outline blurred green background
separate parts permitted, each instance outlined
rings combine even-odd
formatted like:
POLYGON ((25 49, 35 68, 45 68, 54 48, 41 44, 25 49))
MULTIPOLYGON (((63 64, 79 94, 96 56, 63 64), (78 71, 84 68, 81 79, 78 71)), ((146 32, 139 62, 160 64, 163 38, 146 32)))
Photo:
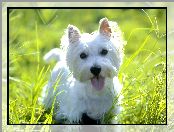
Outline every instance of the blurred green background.
MULTIPOLYGON (((61 38, 68 24, 71 24, 77 26, 81 32, 86 32, 90 33, 98 29, 98 23, 101 18, 106 17, 112 21, 116 21, 123 33, 123 36, 126 41, 124 62, 119 73, 119 78, 123 85, 122 93, 124 96, 123 104, 121 104, 124 108, 120 118, 120 122, 130 124, 134 123, 149 124, 162 124, 166 123, 166 71, 166 35, 166 9, 84 9, 11 9, 9 13, 9 63, 10 83, 9 87, 10 95, 10 123, 24 123, 22 122, 32 123, 44 122, 47 119, 43 112, 43 108, 38 104, 37 100, 41 93, 42 88, 48 79, 55 62, 51 62, 49 71, 45 70, 50 66, 44 62, 42 58, 51 48, 59 47, 61 38)), ((52 119, 49 123, 54 123, 52 119)))

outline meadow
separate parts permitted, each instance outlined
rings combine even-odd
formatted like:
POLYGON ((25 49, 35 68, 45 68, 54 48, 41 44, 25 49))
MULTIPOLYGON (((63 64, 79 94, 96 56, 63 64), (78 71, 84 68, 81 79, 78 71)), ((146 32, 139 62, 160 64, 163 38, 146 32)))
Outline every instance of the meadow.
MULTIPOLYGON (((109 9, 94 9, 96 10, 88 9, 79 9, 75 10, 69 9, 11 9, 9 12, 9 124, 53 124, 57 122, 52 118, 53 110, 45 111, 42 105, 39 104, 38 99, 41 95, 42 88, 47 82, 49 78, 51 70, 54 66, 56 62, 51 62, 50 64, 46 64, 43 60, 43 56, 52 48, 59 47, 61 37, 68 24, 76 25, 81 31, 90 33, 98 29, 98 22, 101 18, 106 17, 110 20, 116 21, 123 32, 123 36, 127 43, 124 52, 125 52, 124 61, 119 72, 119 80, 123 83, 123 88, 121 93, 124 97, 121 104, 123 110, 119 116, 119 122, 122 124, 166 124, 166 9, 109 9)), ((118 117, 110 113, 108 113, 104 119, 106 123, 113 119, 118 117)))

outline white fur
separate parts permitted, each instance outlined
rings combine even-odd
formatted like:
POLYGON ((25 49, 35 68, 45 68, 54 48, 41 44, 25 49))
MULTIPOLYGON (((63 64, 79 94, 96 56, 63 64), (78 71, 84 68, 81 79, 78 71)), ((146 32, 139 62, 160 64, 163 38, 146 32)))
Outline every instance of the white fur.
MULTIPOLYGON (((117 77, 118 71, 121 64, 122 63, 123 51, 122 52, 124 42, 122 38, 118 27, 115 22, 109 22, 109 24, 114 24, 115 27, 109 27, 114 31, 110 34, 108 31, 106 36, 100 32, 96 32, 92 34, 81 34, 79 30, 75 26, 69 25, 65 35, 63 36, 61 46, 61 50, 56 48, 47 53, 44 58, 47 62, 52 58, 56 58, 56 60, 59 60, 56 65, 52 71, 50 79, 48 83, 44 88, 42 97, 43 99, 43 103, 46 108, 51 108, 53 103, 54 103, 55 120, 59 120, 63 118, 69 119, 70 123, 76 122, 77 124, 81 119, 83 113, 87 113, 88 116, 94 119, 98 119, 102 118, 104 114, 108 112, 111 107, 113 103, 113 98, 120 92, 122 87, 117 77), (90 68, 94 65, 100 65, 102 69, 100 75, 105 77, 105 84, 103 90, 96 90, 92 85, 90 80, 94 75, 90 72, 90 68), (108 49, 108 54, 105 56, 101 56, 99 53, 102 48, 108 49), (84 52, 89 56, 85 59, 80 59, 80 53, 84 52), (61 58, 67 58, 65 59, 59 59, 61 58), (108 38, 109 34, 111 36, 108 38)), ((100 21, 100 30, 103 30, 102 25, 100 21)), ((118 107, 115 111, 119 112, 118 107)), ((106 18, 103 19, 108 22, 106 18)))

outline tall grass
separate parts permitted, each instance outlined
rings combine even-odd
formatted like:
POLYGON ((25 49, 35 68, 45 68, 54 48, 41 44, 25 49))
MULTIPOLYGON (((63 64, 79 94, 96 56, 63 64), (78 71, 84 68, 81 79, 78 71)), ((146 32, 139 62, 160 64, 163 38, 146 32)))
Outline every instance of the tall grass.
POLYGON ((165 29, 166 25, 165 16, 165 10, 156 9, 156 10, 90 10, 83 11, 79 10, 33 10, 10 10, 10 38, 9 42, 10 50, 9 52, 10 56, 9 62, 10 66, 9 69, 10 73, 9 77, 10 81, 9 88, 9 95, 10 107, 9 120, 11 124, 20 124, 24 123, 31 124, 49 124, 56 123, 52 116, 53 114, 53 109, 49 111, 45 111, 44 107, 38 102, 38 99, 41 95, 42 87, 46 84, 50 74, 50 72, 56 62, 45 64, 42 59, 43 55, 52 48, 59 47, 60 39, 64 32, 64 30, 68 24, 73 24, 75 25, 85 32, 91 32, 97 29, 99 19, 106 16, 110 19, 118 22, 118 24, 124 33, 125 40, 127 40, 127 44, 125 47, 125 54, 124 61, 119 73, 119 80, 123 83, 123 88, 121 93, 124 97, 120 105, 121 105, 123 109, 120 115, 115 115, 110 111, 105 117, 104 121, 109 123, 111 118, 119 118, 119 122, 122 124, 166 124, 166 52, 165 54, 166 46, 165 29), (85 19, 78 20, 80 17, 85 19), (85 12, 86 17, 83 16, 85 12), (72 11, 74 15, 72 16, 72 11))

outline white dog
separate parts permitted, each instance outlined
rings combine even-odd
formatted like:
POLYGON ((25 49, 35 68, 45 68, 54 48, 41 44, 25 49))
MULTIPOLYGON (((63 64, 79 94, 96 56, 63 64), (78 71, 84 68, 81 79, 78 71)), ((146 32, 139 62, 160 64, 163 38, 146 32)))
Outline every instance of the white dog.
MULTIPOLYGON (((123 54, 123 50, 124 42, 122 38, 121 32, 118 27, 116 22, 112 22, 105 18, 100 20, 99 26, 99 30, 91 34, 85 33, 81 34, 78 28, 69 24, 65 34, 62 38, 61 43, 61 49, 56 48, 47 53, 44 58, 47 62, 53 58, 57 59, 57 63, 52 71, 50 80, 43 90, 43 103, 46 108, 54 108, 54 116, 57 121, 59 121, 64 118, 68 120, 70 124, 71 123, 95 124, 99 123, 102 118, 110 109, 113 103, 113 99, 120 93, 122 87, 118 80, 117 76, 119 68, 122 62, 123 54)), ((116 107, 116 111, 117 115, 119 111, 119 107, 116 107)))

